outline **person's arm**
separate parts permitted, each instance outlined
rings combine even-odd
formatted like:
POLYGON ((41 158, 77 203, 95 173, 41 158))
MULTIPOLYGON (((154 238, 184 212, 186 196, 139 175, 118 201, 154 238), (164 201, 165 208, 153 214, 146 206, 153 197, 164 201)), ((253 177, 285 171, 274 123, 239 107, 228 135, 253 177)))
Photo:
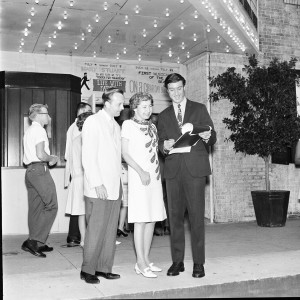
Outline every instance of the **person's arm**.
POLYGON ((52 166, 57 163, 58 159, 58 157, 54 155, 49 155, 45 152, 44 147, 45 149, 45 142, 43 141, 37 144, 36 145, 36 154, 38 158, 42 161, 47 162, 49 162, 49 166, 52 166))
MULTIPOLYGON (((207 110, 206 106, 203 105, 202 107, 201 116, 200 120, 202 125, 207 125, 211 127, 211 130, 207 132, 205 132, 199 133, 199 135, 205 143, 207 143, 208 146, 215 144, 216 140, 216 133, 214 129, 214 125, 212 120, 207 110)), ((197 129, 197 124, 194 124, 193 134, 194 133, 196 133, 197 129)))
POLYGON ((84 169, 84 173, 90 188, 95 188, 96 193, 98 198, 103 200, 107 199, 107 192, 106 188, 103 183, 103 177, 102 179, 101 169, 98 164, 98 152, 101 149, 100 140, 103 137, 99 137, 99 133, 97 130, 97 125, 94 120, 88 118, 84 123, 82 130, 82 164, 84 169))
POLYGON ((163 155, 167 155, 172 148, 175 142, 175 140, 173 139, 168 139, 163 122, 160 117, 160 114, 158 117, 158 121, 157 130, 159 138, 158 145, 159 150, 163 155))
POLYGON ((150 183, 150 176, 149 172, 145 171, 141 168, 139 164, 136 163, 136 162, 131 156, 128 151, 128 148, 129 140, 123 137, 122 138, 122 155, 126 163, 136 171, 140 177, 141 181, 143 185, 149 185, 150 183))

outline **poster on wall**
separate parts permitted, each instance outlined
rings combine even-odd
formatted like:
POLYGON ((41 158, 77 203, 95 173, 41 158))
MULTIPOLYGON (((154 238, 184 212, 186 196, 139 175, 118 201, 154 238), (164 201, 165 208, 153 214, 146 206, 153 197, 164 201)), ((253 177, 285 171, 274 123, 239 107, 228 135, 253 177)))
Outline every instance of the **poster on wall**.
POLYGON ((119 63, 86 62, 84 62, 77 65, 77 71, 76 69, 77 76, 81 76, 81 86, 82 100, 85 101, 93 94, 97 103, 102 103, 102 93, 109 87, 115 87, 123 90, 125 98, 127 102, 132 95, 138 92, 146 92, 151 94, 155 100, 163 100, 161 101, 170 100, 163 85, 164 80, 167 75, 174 72, 179 72, 179 68, 157 66, 125 64, 119 63))

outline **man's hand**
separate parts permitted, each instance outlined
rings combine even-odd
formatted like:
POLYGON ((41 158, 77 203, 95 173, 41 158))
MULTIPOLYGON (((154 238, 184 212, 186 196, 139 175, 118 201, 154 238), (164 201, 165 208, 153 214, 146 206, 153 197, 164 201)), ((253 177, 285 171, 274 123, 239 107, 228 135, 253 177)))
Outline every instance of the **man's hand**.
POLYGON ((173 139, 168 139, 170 140, 165 140, 164 143, 164 150, 169 151, 171 150, 175 142, 175 140, 173 139))
POLYGON ((212 129, 211 126, 209 131, 204 131, 206 132, 199 133, 199 136, 207 143, 209 139, 211 136, 211 131, 212 129))
POLYGON ((108 196, 107 191, 104 185, 100 185, 102 186, 95 187, 96 191, 97 197, 98 198, 101 200, 106 200, 108 196))
POLYGON ((191 132, 193 129, 193 124, 191 123, 187 123, 183 124, 183 125, 181 129, 182 134, 183 134, 187 132, 191 132))
POLYGON ((58 157, 54 155, 50 155, 51 158, 49 162, 49 166, 51 166, 55 165, 58 161, 58 157))

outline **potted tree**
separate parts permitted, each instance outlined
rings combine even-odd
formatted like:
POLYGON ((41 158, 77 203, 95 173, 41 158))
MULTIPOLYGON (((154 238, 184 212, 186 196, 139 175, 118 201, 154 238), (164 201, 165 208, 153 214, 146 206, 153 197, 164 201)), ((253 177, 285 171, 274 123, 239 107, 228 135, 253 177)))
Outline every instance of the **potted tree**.
POLYGON ((284 226, 286 221, 290 191, 270 190, 269 172, 272 154, 285 151, 287 147, 293 147, 300 137, 300 118, 297 114, 296 107, 295 83, 299 84, 299 77, 294 69, 297 59, 293 58, 288 61, 280 61, 276 58, 270 61, 269 66, 260 66, 256 57, 253 55, 248 58, 248 64, 243 67, 244 75, 237 73, 234 67, 228 68, 226 72, 210 78, 210 85, 213 89, 209 96, 211 101, 218 101, 226 98, 232 103, 231 118, 224 118, 223 122, 231 132, 227 140, 234 142, 234 150, 249 155, 257 155, 265 161, 265 190, 251 192, 257 223, 260 226, 274 227, 279 226, 284 226))

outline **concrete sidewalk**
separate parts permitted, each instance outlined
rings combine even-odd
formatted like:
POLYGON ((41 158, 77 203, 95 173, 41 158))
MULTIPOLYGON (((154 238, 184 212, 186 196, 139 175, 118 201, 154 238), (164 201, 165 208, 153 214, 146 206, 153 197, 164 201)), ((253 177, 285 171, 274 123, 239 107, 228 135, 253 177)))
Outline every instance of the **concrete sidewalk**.
POLYGON ((27 236, 3 236, 3 288, 4 300, 29 299, 91 299, 114 298, 187 298, 222 297, 270 297, 300 296, 300 218, 295 219, 288 219, 285 227, 271 228, 259 227, 255 222, 228 224, 206 224, 206 261, 205 268, 206 274, 205 278, 197 279, 192 277, 192 269, 193 265, 191 252, 189 227, 186 223, 186 238, 185 271, 178 276, 170 277, 165 274, 171 263, 170 245, 169 236, 154 236, 151 254, 152 261, 163 270, 156 279, 149 279, 135 273, 134 269, 135 259, 132 234, 125 238, 118 238, 122 243, 117 246, 113 272, 121 274, 121 280, 107 280, 100 277, 100 284, 94 285, 86 284, 79 276, 82 259, 82 251, 81 247, 67 248, 62 247, 66 242, 66 234, 53 234, 49 237, 48 244, 54 247, 54 251, 47 254, 47 258, 38 258, 20 249, 23 242, 27 236))

